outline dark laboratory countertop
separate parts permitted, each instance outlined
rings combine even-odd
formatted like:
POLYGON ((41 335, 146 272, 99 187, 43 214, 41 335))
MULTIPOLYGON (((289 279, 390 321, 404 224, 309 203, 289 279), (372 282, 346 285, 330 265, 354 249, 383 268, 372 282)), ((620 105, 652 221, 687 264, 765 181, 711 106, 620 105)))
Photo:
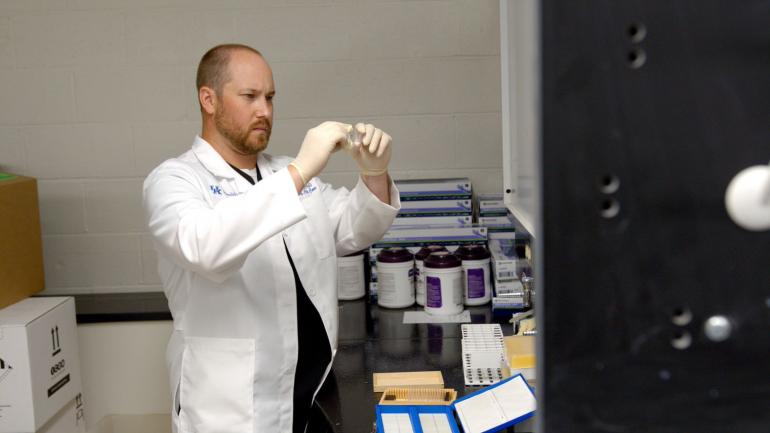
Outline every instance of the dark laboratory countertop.
MULTIPOLYGON (((316 401, 334 433, 368 433, 372 431, 375 420, 375 407, 381 395, 373 393, 372 376, 374 372, 393 372, 439 370, 443 375, 445 387, 457 390, 459 397, 482 388, 465 386, 462 369, 460 324, 403 324, 403 312, 410 310, 422 310, 417 306, 405 309, 384 309, 363 300, 339 301, 339 344, 332 371, 317 397, 316 401)), ((477 307, 466 307, 471 313, 472 323, 500 323, 506 336, 512 334, 512 326, 506 321, 511 317, 493 317, 490 305, 477 307)))
MULTIPOLYGON (((311 416, 311 426, 307 433, 370 433, 375 419, 375 407, 381 394, 374 394, 372 387, 372 375, 376 372, 393 372, 438 370, 442 372, 446 387, 455 389, 462 396, 481 388, 465 386, 461 364, 461 345, 460 324, 403 324, 403 311, 423 309, 417 305, 404 309, 380 308, 362 299, 351 301, 339 301, 339 334, 338 349, 331 372, 316 399, 317 405, 311 416)), ((78 323, 171 319, 166 299, 162 292, 97 295, 75 295, 78 323)), ((504 335, 511 335, 512 327, 507 321, 511 314, 497 317, 492 314, 490 305, 466 308, 471 312, 472 323, 501 323, 504 335)))

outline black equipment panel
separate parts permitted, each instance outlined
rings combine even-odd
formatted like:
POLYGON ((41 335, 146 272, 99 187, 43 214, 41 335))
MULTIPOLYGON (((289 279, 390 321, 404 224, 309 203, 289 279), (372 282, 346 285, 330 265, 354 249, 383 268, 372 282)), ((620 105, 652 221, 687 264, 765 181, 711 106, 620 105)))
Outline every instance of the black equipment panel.
POLYGON ((585 432, 727 432, 731 433, 770 432, 770 231, 750 232, 736 226, 725 212, 724 195, 730 179, 744 168, 770 162, 770 0, 542 0, 542 227, 538 241, 542 249, 540 335, 542 340, 539 412, 546 433, 585 432), (703 330, 711 316, 725 316, 732 329, 726 341, 713 341, 703 330))

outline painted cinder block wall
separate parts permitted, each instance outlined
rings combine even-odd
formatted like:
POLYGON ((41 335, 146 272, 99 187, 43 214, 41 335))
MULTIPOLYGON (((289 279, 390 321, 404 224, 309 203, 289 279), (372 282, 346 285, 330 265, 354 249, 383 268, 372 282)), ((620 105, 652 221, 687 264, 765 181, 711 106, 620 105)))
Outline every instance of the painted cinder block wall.
MULTIPOLYGON (((38 177, 48 293, 92 293, 160 290, 152 248, 146 233, 140 202, 142 180, 157 163, 187 150, 199 128, 199 115, 194 84, 195 69, 202 52, 216 44, 235 40, 260 49, 273 66, 277 88, 274 130, 269 153, 295 155, 307 129, 327 119, 374 122, 395 137, 391 170, 394 178, 469 176, 477 191, 498 192, 502 185, 498 0, 377 1, 373 0, 273 0, 2 0, 0 8, 0 170, 38 177)), ((351 187, 356 179, 355 164, 344 154, 335 155, 321 177, 335 184, 351 187)))

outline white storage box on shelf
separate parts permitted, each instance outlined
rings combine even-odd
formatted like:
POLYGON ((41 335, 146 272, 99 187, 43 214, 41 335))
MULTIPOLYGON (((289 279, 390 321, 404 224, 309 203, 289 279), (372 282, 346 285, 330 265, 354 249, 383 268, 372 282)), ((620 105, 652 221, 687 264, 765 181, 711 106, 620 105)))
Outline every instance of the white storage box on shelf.
POLYGON ((492 271, 492 276, 495 281, 506 281, 519 279, 518 271, 519 272, 520 260, 515 251, 515 243, 511 240, 490 239, 488 243, 489 251, 491 255, 492 271))
POLYGON ((482 193, 477 195, 478 210, 479 216, 507 215, 508 211, 507 207, 504 202, 503 194, 486 194, 482 193))
POLYGON ((469 199, 444 199, 440 200, 408 201, 401 201, 401 208, 397 217, 402 217, 426 215, 440 216, 441 215, 472 215, 472 201, 469 199))
POLYGON ((511 227, 516 227, 514 222, 509 215, 504 215, 502 216, 481 216, 477 219, 479 224, 487 227, 500 227, 504 228, 511 227))
POLYGON ((416 247, 419 251, 419 247, 430 245, 447 245, 480 244, 487 243, 487 227, 473 226, 426 226, 422 227, 392 227, 384 234, 382 238, 373 245, 373 249, 391 246, 416 247))
POLYGON ((453 198, 470 199, 472 195, 472 187, 469 178, 450 178, 448 179, 418 179, 394 180, 400 194, 401 201, 453 198))
POLYGON ((32 433, 39 430, 63 408, 76 398, 82 391, 76 325, 74 297, 35 297, 28 298, 0 310, 0 418, 0 433, 32 433))
POLYGON ((457 226, 468 226, 472 224, 472 219, 471 215, 452 215, 448 216, 429 216, 407 217, 403 217, 395 218, 392 227, 417 226, 440 226, 444 225, 457 226))

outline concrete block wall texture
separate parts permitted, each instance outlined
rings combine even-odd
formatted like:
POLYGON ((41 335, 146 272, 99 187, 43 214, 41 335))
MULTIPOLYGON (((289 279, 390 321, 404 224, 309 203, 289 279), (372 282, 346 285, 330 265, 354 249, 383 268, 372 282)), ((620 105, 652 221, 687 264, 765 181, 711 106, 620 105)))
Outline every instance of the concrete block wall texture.
MULTIPOLYGON (((142 179, 159 163, 188 149, 200 125, 194 78, 198 59, 208 48, 220 43, 240 41, 261 50, 273 67, 277 89, 274 130, 268 152, 275 154, 295 155, 307 129, 325 120, 374 122, 395 137, 391 173, 394 178, 469 176, 478 192, 495 192, 502 189, 499 38, 499 0, 2 0, 0 10, 0 170, 38 177, 44 241, 47 294, 161 291, 152 245, 146 230, 140 201, 142 179)), ((337 185, 352 187, 357 177, 355 164, 344 154, 335 155, 321 177, 337 185)))

